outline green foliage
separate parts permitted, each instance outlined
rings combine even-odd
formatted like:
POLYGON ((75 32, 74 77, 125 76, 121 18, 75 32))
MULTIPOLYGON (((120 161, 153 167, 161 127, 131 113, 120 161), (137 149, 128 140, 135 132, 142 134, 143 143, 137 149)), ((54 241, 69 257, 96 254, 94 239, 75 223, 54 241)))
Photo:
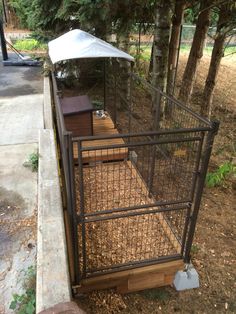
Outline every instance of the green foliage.
POLYGON ((191 248, 191 253, 193 254, 197 254, 200 250, 201 249, 197 246, 199 245, 193 244, 191 248))
POLYGON ((23 27, 28 27, 28 23, 27 21, 29 13, 30 15, 30 11, 31 1, 29 0, 10 0, 9 2, 12 7, 13 7, 15 11, 17 16, 18 16, 20 22, 20 26, 23 27))
POLYGON ((14 47, 19 50, 27 51, 38 50, 44 50, 46 49, 46 45, 41 43, 37 40, 32 38, 33 39, 21 39, 17 40, 14 44, 14 47))
POLYGON ((30 154, 28 159, 23 165, 26 167, 32 168, 30 169, 34 172, 38 171, 38 167, 39 157, 38 151, 37 153, 34 153, 30 154))
POLYGON ((66 21, 64 22, 56 15, 59 9, 63 2, 62 0, 58 1, 47 0, 41 1, 43 0, 10 0, 10 4, 14 9, 20 21, 22 27, 26 27, 32 30, 38 31, 43 30, 48 34, 54 32, 59 33, 61 29, 67 28, 66 21))
POLYGON ((3 13, 3 5, 1 0, 0 5, 0 17, 2 17, 3 13))
POLYGON ((20 20, 21 26, 29 28, 42 36, 52 38, 64 31, 71 28, 79 27, 100 37, 104 38, 113 31, 118 34, 130 32, 135 23, 140 23, 145 30, 147 23, 153 23, 155 12, 155 8, 157 0, 120 0, 116 1, 108 0, 61 0, 57 1, 49 0, 9 0, 16 13, 20 20))
POLYGON ((94 109, 97 110, 103 110, 104 109, 104 105, 103 102, 102 102, 98 100, 93 100, 92 103, 94 109))
MULTIPOLYGON (((187 24, 195 24, 197 20, 197 18, 199 11, 200 2, 192 1, 192 5, 185 9, 184 14, 184 23, 187 24)), ((188 2, 191 3, 191 1, 188 2)))
POLYGON ((30 266, 25 273, 25 277, 23 285, 25 292, 22 294, 13 294, 13 299, 10 305, 9 309, 13 310, 16 312, 14 313, 23 314, 33 314, 35 313, 36 305, 36 270, 34 266, 30 266))
POLYGON ((226 177, 231 174, 235 174, 236 172, 236 166, 234 165, 230 162, 225 162, 225 163, 221 165, 213 172, 209 172, 206 177, 206 185, 211 188, 212 187, 220 186, 224 184, 225 180, 226 177))

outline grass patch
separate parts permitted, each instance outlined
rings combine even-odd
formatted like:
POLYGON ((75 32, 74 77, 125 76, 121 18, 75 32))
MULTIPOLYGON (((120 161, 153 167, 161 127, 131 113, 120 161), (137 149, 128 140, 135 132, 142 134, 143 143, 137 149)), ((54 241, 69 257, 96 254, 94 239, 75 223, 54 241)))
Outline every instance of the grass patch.
POLYGON ((193 244, 191 248, 191 252, 193 255, 197 254, 200 250, 201 249, 197 246, 199 245, 193 244))
POLYGON ((47 49, 47 45, 38 41, 38 40, 31 38, 27 39, 23 39, 17 40, 16 41, 13 46, 18 50, 25 51, 43 50, 45 50, 47 49))
POLYGON ((30 154, 28 160, 25 162, 24 162, 23 166, 26 167, 30 168, 33 171, 31 172, 36 172, 38 171, 39 155, 37 151, 36 153, 34 153, 30 154))
POLYGON ((213 187, 220 186, 224 185, 226 177, 232 174, 236 174, 236 166, 234 165, 230 162, 226 162, 221 165, 213 172, 208 172, 206 178, 206 186, 211 188, 213 187))
POLYGON ((30 266, 25 272, 24 277, 23 287, 25 291, 24 293, 20 294, 13 294, 13 299, 10 305, 9 309, 14 310, 15 313, 22 314, 34 314, 36 309, 36 270, 34 266, 30 266))

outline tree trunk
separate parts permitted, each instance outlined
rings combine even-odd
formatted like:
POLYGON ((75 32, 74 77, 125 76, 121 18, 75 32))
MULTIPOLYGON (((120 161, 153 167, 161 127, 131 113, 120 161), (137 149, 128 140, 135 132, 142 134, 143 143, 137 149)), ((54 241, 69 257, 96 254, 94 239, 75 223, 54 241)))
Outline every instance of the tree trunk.
POLYGON ((177 66, 179 47, 181 32, 181 28, 184 14, 184 10, 186 6, 186 2, 187 1, 184 0, 180 1, 176 1, 174 14, 172 20, 172 28, 170 41, 169 48, 168 69, 167 86, 167 93, 171 95, 173 94, 174 90, 175 81, 177 66))
MULTIPOLYGON (((129 103, 130 93, 130 82, 129 78, 130 66, 130 62, 127 61, 123 59, 119 59, 119 71, 120 89, 119 91, 122 97, 120 100, 120 103, 121 107, 117 109, 121 110, 125 108, 127 108, 127 104, 129 103), (123 98, 124 100, 121 99, 123 98)), ((117 34, 117 40, 118 48, 128 53, 129 53, 130 34, 129 31, 125 31, 127 32, 117 34)))
POLYGON ((210 66, 208 72, 207 78, 205 84, 203 95, 204 100, 201 107, 201 113, 203 116, 210 117, 212 108, 212 104, 213 96, 214 91, 219 70, 221 60, 224 54, 224 45, 227 35, 228 31, 230 31, 229 27, 227 27, 227 23, 229 22, 231 14, 230 8, 226 6, 222 6, 220 11, 219 18, 217 25, 217 30, 213 50, 212 52, 210 66))
POLYGON ((188 104, 190 100, 193 88, 196 75, 197 68, 201 59, 203 55, 203 51, 206 37, 209 26, 210 13, 211 9, 209 5, 210 5, 210 1, 202 0, 200 6, 200 11, 197 22, 193 40, 187 64, 184 73, 181 87, 179 97, 182 101, 188 104))
POLYGON ((12 7, 10 2, 8 1, 10 0, 3 0, 2 2, 5 9, 4 16, 6 13, 6 17, 5 15, 6 20, 5 22, 7 27, 10 28, 19 28, 19 21, 13 8, 12 7))
MULTIPOLYGON (((169 45, 170 32, 172 12, 172 0, 160 0, 157 5, 155 22, 154 31, 153 48, 152 55, 153 60, 152 64, 153 68, 152 75, 152 85, 157 88, 165 92, 166 92, 167 80, 168 59, 169 45)), ((155 116, 153 127, 154 131, 160 127, 160 123, 163 118, 166 104, 166 100, 157 92, 153 92, 152 99, 152 109, 155 116)))
POLYGON ((169 41, 170 35, 172 4, 172 0, 160 0, 157 5, 155 23, 154 34, 153 57, 152 85, 159 88, 164 91, 166 91, 167 78, 168 60, 169 41))

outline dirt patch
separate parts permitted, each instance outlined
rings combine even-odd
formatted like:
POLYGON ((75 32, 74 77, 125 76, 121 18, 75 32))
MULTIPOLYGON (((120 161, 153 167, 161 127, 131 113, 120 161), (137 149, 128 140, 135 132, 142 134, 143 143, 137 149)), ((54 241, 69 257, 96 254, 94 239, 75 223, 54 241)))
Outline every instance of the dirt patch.
MULTIPOLYGON (((21 244, 21 240, 25 239, 25 234, 32 228, 36 229, 36 213, 30 217, 26 217, 22 212, 22 208, 26 205, 24 201, 20 195, 12 191, 7 190, 1 187, 0 190, 0 256, 9 257, 9 254, 12 255, 18 250, 21 244)), ((37 235, 33 236, 36 232, 32 232, 32 235, 35 239, 37 235)))

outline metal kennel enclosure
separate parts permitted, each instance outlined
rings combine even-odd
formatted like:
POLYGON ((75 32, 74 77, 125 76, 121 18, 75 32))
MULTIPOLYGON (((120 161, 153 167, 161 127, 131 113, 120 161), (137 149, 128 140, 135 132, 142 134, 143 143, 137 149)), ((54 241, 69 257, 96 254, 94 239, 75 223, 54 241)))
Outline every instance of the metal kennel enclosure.
POLYGON ((129 92, 122 90, 122 71, 115 71, 106 77, 105 108, 112 120, 107 130, 108 120, 103 120, 98 128, 105 131, 99 135, 76 137, 66 130, 60 104, 60 98, 55 77, 52 72, 51 87, 53 98, 60 155, 60 165, 65 204, 65 214, 72 286, 81 285, 84 280, 104 275, 177 260, 190 263, 191 249, 208 165, 215 136, 219 126, 218 121, 209 121, 197 114, 180 102, 164 93, 133 73, 125 73, 129 88, 129 92), (144 103, 144 109, 140 108, 140 103, 144 103))

